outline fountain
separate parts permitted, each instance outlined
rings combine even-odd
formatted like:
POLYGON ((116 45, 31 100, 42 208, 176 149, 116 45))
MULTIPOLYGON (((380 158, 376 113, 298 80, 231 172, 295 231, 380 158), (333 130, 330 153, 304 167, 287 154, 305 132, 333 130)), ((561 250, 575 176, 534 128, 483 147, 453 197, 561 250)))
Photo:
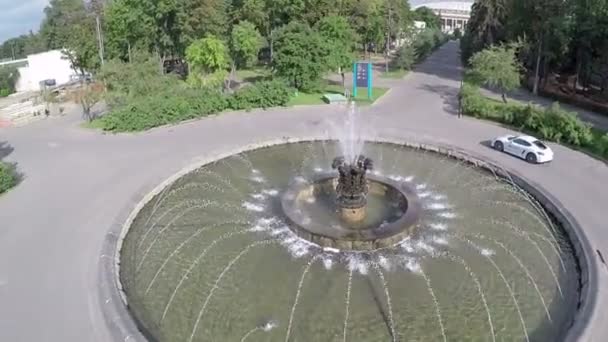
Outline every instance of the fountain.
POLYGON ((327 140, 275 145, 243 152, 205 165, 179 178, 148 202, 136 216, 122 245, 120 276, 134 319, 150 339, 158 341, 408 341, 517 340, 558 341, 573 319, 580 283, 577 262, 567 236, 556 222, 527 193, 487 171, 443 155, 399 145, 363 140, 349 115, 340 141, 327 140))
POLYGON ((341 218, 348 223, 354 223, 363 221, 366 216, 366 208, 367 202, 366 198, 369 188, 366 176, 366 172, 373 168, 372 159, 359 155, 354 162, 346 162, 344 157, 336 157, 332 164, 332 168, 338 170, 339 176, 337 181, 336 192, 337 195, 336 202, 338 206, 341 218))

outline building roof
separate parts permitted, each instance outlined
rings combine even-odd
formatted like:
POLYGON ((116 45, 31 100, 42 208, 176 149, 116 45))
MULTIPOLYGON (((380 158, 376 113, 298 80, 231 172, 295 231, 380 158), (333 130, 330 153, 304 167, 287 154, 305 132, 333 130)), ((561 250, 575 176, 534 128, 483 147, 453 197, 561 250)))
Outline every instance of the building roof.
POLYGON ((430 9, 440 11, 438 10, 455 11, 465 11, 470 12, 474 1, 435 1, 416 5, 413 6, 413 10, 420 7, 426 7, 430 9))

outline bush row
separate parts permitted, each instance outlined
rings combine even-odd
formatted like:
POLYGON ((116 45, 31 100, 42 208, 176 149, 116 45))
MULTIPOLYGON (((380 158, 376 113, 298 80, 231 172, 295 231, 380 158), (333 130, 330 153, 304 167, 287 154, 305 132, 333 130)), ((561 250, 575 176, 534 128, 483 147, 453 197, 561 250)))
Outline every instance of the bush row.
POLYGON ((18 176, 16 171, 14 165, 3 162, 0 162, 0 194, 5 192, 16 185, 18 181, 18 176))
POLYGON ((405 44, 398 50, 395 58, 393 61, 393 67, 399 69, 409 70, 414 64, 422 61, 428 57, 433 52, 442 45, 448 41, 449 37, 437 29, 430 28, 416 34, 412 42, 405 44))
POLYGON ((231 95, 226 95, 217 90, 205 89, 196 89, 184 87, 174 92, 164 93, 138 97, 127 104, 118 107, 100 119, 102 129, 106 131, 123 132, 143 131, 151 128, 195 118, 202 117, 227 110, 237 110, 257 108, 265 108, 286 105, 294 92, 284 83, 279 81, 262 81, 243 88, 231 95))
POLYGON ((531 104, 509 103, 500 102, 483 96, 476 86, 464 83, 461 92, 463 113, 478 118, 491 120, 513 126, 523 131, 531 132, 546 140, 567 144, 584 148, 604 157, 608 157, 608 135, 593 131, 590 125, 581 121, 576 114, 563 109, 556 103, 546 109, 531 104))

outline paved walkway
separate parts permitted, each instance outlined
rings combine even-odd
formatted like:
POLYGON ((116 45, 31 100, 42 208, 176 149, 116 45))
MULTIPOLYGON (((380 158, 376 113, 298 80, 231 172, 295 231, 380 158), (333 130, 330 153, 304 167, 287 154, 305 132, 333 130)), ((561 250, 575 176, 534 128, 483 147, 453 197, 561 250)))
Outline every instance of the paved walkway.
MULTIPOLYGON (((322 119, 339 115, 331 105, 228 114, 135 135, 106 135, 78 128, 78 118, 67 117, 39 122, 23 128, 0 129, 0 143, 7 141, 14 150, 5 159, 17 161, 25 176, 24 183, 0 198, 0 341, 107 342, 112 340, 102 315, 98 287, 98 265, 102 243, 110 226, 147 193, 169 176, 202 156, 228 151, 247 144, 289 136, 302 136, 323 130, 322 119)), ((380 136, 431 140, 454 145, 491 159, 508 168, 516 169, 557 197, 571 212, 586 231, 593 247, 608 255, 608 230, 606 226, 605 212, 608 201, 608 166, 581 153, 553 144, 557 159, 551 164, 534 166, 494 151, 483 145, 483 141, 510 131, 492 124, 468 118, 458 118, 454 115, 461 71, 458 62, 456 43, 448 43, 368 110, 369 119, 380 136)), ((598 301, 582 341, 604 341, 608 331, 608 291, 608 268, 598 276, 604 286, 598 294, 598 301)))

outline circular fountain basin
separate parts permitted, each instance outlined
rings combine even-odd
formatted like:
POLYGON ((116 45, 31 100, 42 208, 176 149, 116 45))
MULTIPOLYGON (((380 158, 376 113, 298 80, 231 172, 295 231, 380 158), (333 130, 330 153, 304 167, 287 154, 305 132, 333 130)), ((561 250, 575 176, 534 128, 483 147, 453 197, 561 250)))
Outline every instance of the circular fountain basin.
POLYGON ((278 145, 240 153, 203 166, 179 178, 145 204, 135 216, 121 245, 119 274, 129 310, 144 334, 154 341, 374 341, 560 341, 572 323, 579 302, 580 268, 571 243, 563 228, 528 193, 474 165, 442 155, 392 144, 366 143, 362 153, 374 159, 367 220, 335 240, 352 242, 345 247, 302 238, 301 226, 327 236, 326 224, 339 222, 331 208, 331 192, 333 174, 329 173, 333 157, 343 153, 338 145, 328 141, 278 145), (366 250, 354 245, 376 240, 361 232, 382 226, 382 222, 398 223, 393 234, 375 234, 386 238, 385 247, 366 250), (293 216, 289 208, 302 211, 303 216, 293 216))
POLYGON ((408 183, 395 181, 385 177, 371 174, 367 176, 368 184, 367 206, 365 208, 365 218, 357 223, 347 223, 340 219, 339 208, 336 204, 336 194, 337 176, 334 172, 314 175, 309 181, 294 181, 281 196, 282 209, 289 222, 289 226, 297 236, 320 246, 342 250, 373 250, 393 246, 413 233, 420 214, 421 207, 415 192, 408 183))

